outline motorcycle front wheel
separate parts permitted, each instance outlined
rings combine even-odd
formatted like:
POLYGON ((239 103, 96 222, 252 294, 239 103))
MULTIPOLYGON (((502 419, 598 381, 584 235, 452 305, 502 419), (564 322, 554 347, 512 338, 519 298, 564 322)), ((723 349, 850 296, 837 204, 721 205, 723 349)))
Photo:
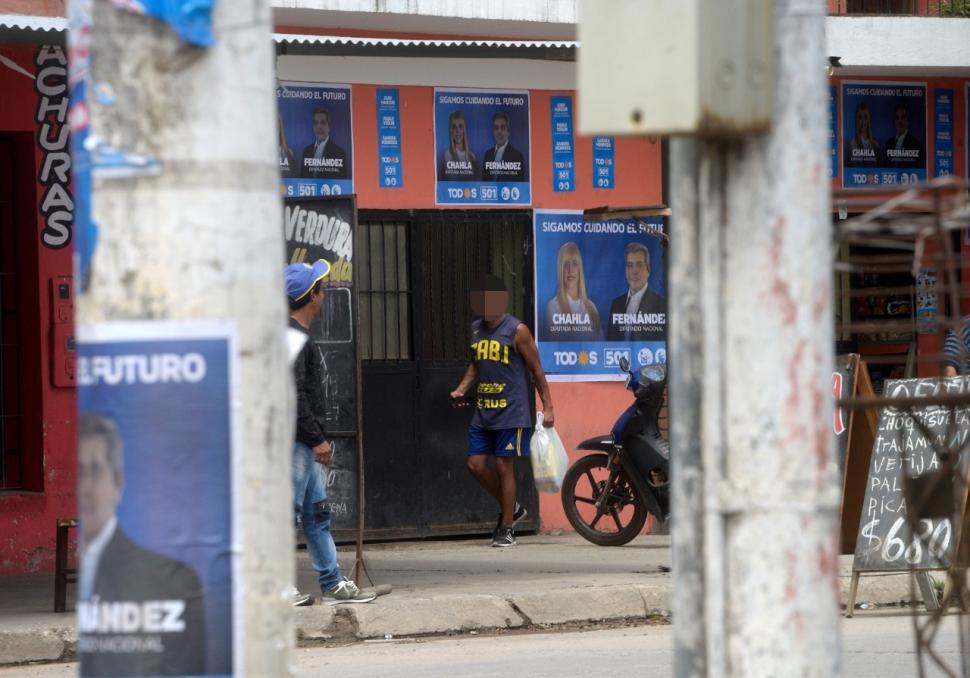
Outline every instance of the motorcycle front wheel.
POLYGON ((623 469, 619 468, 612 484, 608 487, 610 472, 607 455, 594 454, 581 458, 565 473, 561 493, 561 498, 566 516, 573 528, 588 541, 601 546, 621 546, 632 540, 641 532, 646 520, 647 510, 635 487, 623 469), (598 508, 597 503, 605 492, 607 497, 598 508))

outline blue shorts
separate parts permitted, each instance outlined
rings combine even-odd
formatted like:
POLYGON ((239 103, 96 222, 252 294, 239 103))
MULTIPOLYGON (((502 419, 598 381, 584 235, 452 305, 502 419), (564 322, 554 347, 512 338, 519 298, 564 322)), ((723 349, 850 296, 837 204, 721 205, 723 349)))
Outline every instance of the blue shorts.
POLYGON ((472 426, 469 430, 469 442, 468 455, 493 454, 498 457, 529 457, 532 428, 517 428, 490 430, 472 426))

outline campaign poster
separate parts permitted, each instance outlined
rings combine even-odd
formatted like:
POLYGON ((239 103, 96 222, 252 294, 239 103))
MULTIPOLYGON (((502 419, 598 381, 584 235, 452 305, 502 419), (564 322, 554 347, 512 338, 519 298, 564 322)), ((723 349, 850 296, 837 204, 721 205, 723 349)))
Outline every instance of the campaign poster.
POLYGON ((277 86, 279 141, 279 166, 286 197, 309 197, 348 194, 353 193, 353 146, 351 100, 351 86, 284 81, 277 86))
POLYGON ((615 146, 615 137, 602 137, 593 137, 593 188, 610 189, 614 188, 614 172, 615 160, 614 156, 615 146))
POLYGON ((935 88, 934 93, 934 177, 949 176, 953 174, 953 104, 954 90, 947 88, 935 88))
POLYGON ((80 523, 77 620, 80 676, 232 676, 240 670, 241 612, 237 597, 242 589, 237 554, 240 549, 233 508, 239 461, 236 457, 232 398, 237 356, 234 322, 112 322, 79 327, 77 492, 80 523))
POLYGON ((531 205, 529 95, 528 91, 440 89, 436 88, 434 94, 434 117, 436 172, 436 203, 444 205, 531 205))
POLYGON ((830 163, 830 178, 838 178, 838 153, 837 148, 838 144, 837 125, 837 94, 835 86, 829 86, 829 112, 828 128, 830 163))
POLYGON ((543 366, 551 381, 599 381, 622 380, 626 377, 619 367, 620 357, 626 357, 634 369, 654 363, 666 363, 667 312, 666 293, 666 250, 663 243, 664 224, 661 217, 617 219, 587 222, 580 211, 535 210, 534 215, 536 315, 535 324, 538 348, 543 366))
POLYGON ((573 192, 575 188, 575 144, 573 132, 572 96, 551 96, 550 100, 553 174, 553 192, 573 192))
POLYGON ((399 101, 399 90, 395 88, 378 88, 376 92, 377 117, 379 185, 383 188, 403 188, 402 161, 402 150, 399 101))
POLYGON ((926 146, 928 136, 927 115, 927 87, 925 83, 909 82, 860 82, 842 82, 842 116, 843 188, 857 188, 913 184, 926 181, 928 169, 926 146))

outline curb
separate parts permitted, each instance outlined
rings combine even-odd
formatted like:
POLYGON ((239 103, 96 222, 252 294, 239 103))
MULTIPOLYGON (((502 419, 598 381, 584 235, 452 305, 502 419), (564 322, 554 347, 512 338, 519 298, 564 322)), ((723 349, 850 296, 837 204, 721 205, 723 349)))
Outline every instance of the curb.
POLYGON ((34 628, 17 631, 8 631, 0 633, 0 666, 30 663, 44 663, 72 661, 76 658, 77 638, 76 630, 73 626, 43 629, 34 628))
MULTIPOLYGON (((293 623, 297 647, 311 647, 330 642, 353 642, 406 637, 439 636, 469 633, 529 630, 622 623, 667 623, 671 619, 671 584, 656 585, 631 584, 625 585, 564 588, 540 592, 511 595, 449 595, 415 598, 404 595, 381 597, 374 604, 318 605, 294 608, 293 623)), ((0 632, 0 666, 76 661, 77 629, 72 625, 47 629, 29 628, 0 632)), ((908 574, 861 577, 856 603, 876 605, 921 603, 918 590, 912 598, 908 574)), ((840 599, 844 608, 850 576, 839 576, 840 599)))
POLYGON ((297 635, 299 647, 312 646, 329 640, 350 641, 448 635, 509 630, 543 629, 615 622, 653 622, 670 619, 670 594, 667 587, 635 585, 559 589, 540 593, 527 593, 504 597, 496 595, 448 595, 420 598, 386 598, 377 604, 306 607, 298 610, 297 635))

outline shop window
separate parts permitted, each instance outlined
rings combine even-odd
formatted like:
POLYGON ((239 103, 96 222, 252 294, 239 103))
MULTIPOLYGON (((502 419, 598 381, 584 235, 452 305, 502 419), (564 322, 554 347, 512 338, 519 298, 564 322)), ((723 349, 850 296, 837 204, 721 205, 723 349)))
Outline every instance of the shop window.
POLYGON ((365 360, 409 360, 413 359, 411 335, 411 293, 408 256, 408 223, 379 220, 359 223, 357 231, 355 272, 358 285, 360 309, 360 344, 361 358, 365 360))
POLYGON ((20 331, 21 315, 19 287, 21 275, 14 215, 13 143, 8 138, 0 137, 0 443, 2 450, 0 457, 0 490, 21 489, 24 485, 24 468, 21 405, 22 400, 20 390, 21 380, 20 331))

